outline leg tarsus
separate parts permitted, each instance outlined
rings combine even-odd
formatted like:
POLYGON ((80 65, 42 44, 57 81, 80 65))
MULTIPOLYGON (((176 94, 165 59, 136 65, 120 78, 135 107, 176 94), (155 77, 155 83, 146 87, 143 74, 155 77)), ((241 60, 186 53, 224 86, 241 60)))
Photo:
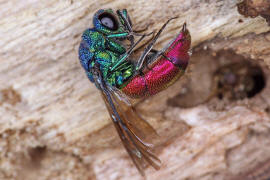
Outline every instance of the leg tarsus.
POLYGON ((144 29, 137 30, 133 30, 133 32, 138 33, 140 33, 147 30, 149 26, 149 23, 148 25, 143 28, 144 29))

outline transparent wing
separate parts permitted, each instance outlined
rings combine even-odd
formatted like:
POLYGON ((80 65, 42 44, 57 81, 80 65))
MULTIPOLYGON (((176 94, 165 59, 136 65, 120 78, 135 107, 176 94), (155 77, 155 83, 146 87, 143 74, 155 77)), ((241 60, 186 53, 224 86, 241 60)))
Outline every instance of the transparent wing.
POLYGON ((112 98, 115 104, 117 109, 123 113, 125 117, 123 118, 129 123, 127 123, 135 134, 145 143, 147 143, 150 147, 152 142, 154 142, 159 141, 159 137, 154 128, 137 113, 136 110, 131 104, 127 96, 120 91, 120 90, 113 87, 111 87, 107 86, 112 96, 112 98))
POLYGON ((154 142, 158 140, 159 138, 158 134, 156 132, 153 127, 138 114, 133 106, 126 104, 126 102, 118 98, 119 97, 114 95, 116 94, 115 92, 111 92, 114 104, 115 104, 118 111, 122 113, 123 118, 122 118, 126 123, 131 131, 141 140, 141 142, 150 147, 153 146, 152 142, 154 142))
POLYGON ((101 93, 112 120, 117 131, 124 146, 131 158, 140 173, 144 176, 144 169, 147 163, 154 167, 155 169, 159 169, 161 162, 152 152, 153 145, 149 142, 151 138, 157 137, 155 130, 148 123, 138 116, 138 115, 131 106, 126 105, 125 102, 121 101, 111 88, 108 87, 99 75, 97 81, 100 87, 101 93))

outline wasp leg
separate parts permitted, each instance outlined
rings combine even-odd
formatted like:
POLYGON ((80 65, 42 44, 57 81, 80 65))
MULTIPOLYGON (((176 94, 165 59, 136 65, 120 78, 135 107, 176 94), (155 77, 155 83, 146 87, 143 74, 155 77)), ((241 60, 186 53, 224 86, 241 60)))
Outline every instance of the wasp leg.
POLYGON ((122 9, 124 10, 117 10, 117 12, 118 16, 119 16, 123 19, 125 27, 126 27, 129 32, 133 32, 132 28, 132 24, 130 20, 130 17, 129 17, 126 9, 122 9))
POLYGON ((123 11, 119 10, 117 12, 118 16, 119 16, 124 20, 124 24, 129 32, 131 32, 133 35, 138 36, 143 36, 143 34, 139 34, 142 32, 148 29, 148 26, 147 26, 144 28, 140 30, 133 30, 132 27, 132 23, 128 14, 127 10, 125 9, 121 10, 123 11))
MULTIPOLYGON (((142 69, 146 68, 147 70, 151 70, 151 68, 149 67, 149 63, 150 64, 155 61, 155 59, 161 55, 162 56, 168 60, 171 61, 171 59, 164 54, 163 50, 157 51, 159 50, 153 49, 151 49, 150 53, 153 53, 152 57, 148 58, 146 56, 145 63, 143 65, 142 69)), ((150 56, 148 53, 148 57, 150 56)))
POLYGON ((126 9, 122 9, 124 10, 117 10, 117 14, 119 17, 119 18, 123 20, 123 24, 128 31, 129 32, 127 38, 130 42, 131 45, 129 46, 133 46, 134 42, 134 36, 132 35, 133 31, 132 28, 132 24, 130 18, 126 9))
POLYGON ((144 47, 150 42, 152 41, 155 36, 154 33, 153 33, 151 38, 144 43, 134 50, 134 53, 138 52, 138 51, 144 47))
POLYGON ((156 54, 152 57, 153 58, 148 59, 146 65, 147 65, 153 62, 156 58, 160 56, 160 55, 167 59, 167 60, 172 61, 169 57, 164 54, 164 50, 165 52, 168 48, 167 47, 159 51, 155 49, 153 49, 150 51, 156 54))
POLYGON ((162 32, 170 21, 177 18, 178 17, 174 17, 172 18, 171 18, 168 20, 167 21, 161 28, 158 32, 153 39, 145 49, 141 56, 140 57, 137 63, 136 67, 136 71, 140 71, 142 68, 147 55, 148 55, 151 50, 153 47, 155 43, 159 37, 162 32))
POLYGON ((131 45, 129 46, 133 46, 134 42, 134 36, 144 36, 147 34, 140 34, 135 31, 133 31, 132 27, 132 23, 128 14, 127 10, 125 9, 121 10, 117 10, 117 14, 119 17, 119 18, 123 20, 123 24, 125 27, 127 31, 128 32, 117 34, 112 34, 107 36, 108 38, 112 38, 116 37, 121 38, 126 38, 130 41, 131 45))
MULTIPOLYGON (((153 55, 149 58, 146 58, 150 55, 148 53, 147 56, 144 61, 142 65, 141 70, 145 68, 145 66, 148 70, 150 69, 148 65, 154 62, 158 57, 162 56, 171 62, 173 62, 169 57, 165 55, 165 53, 175 40, 177 38, 175 38, 172 40, 162 49, 161 50, 151 49, 149 53, 151 52, 155 54, 153 55)), ((182 32, 185 32, 187 30, 186 27, 186 23, 184 23, 182 28, 182 32)), ((180 42, 184 41, 184 39, 182 39, 178 42, 180 42)), ((174 47, 175 46, 171 47, 173 49, 174 47)), ((178 43, 174 44, 177 45, 177 44, 178 43)))
MULTIPOLYGON (((126 28, 128 30, 128 34, 126 35, 120 35, 121 36, 124 37, 126 37, 130 42, 130 47, 132 47, 134 43, 134 36, 144 36, 147 34, 139 34, 142 32, 148 29, 148 26, 145 27, 145 28, 138 30, 133 30, 132 27, 132 23, 128 14, 127 10, 125 9, 121 10, 117 10, 117 15, 124 21, 123 24, 126 28)), ((143 47, 150 42, 153 38, 152 36, 151 39, 141 46, 134 51, 136 51, 141 48, 143 47)), ((115 34, 111 35, 108 36, 110 37, 115 37, 119 36, 119 35, 115 34)))
POLYGON ((132 23, 129 15, 128 14, 127 10, 125 9, 121 10, 117 10, 117 12, 118 16, 119 16, 124 20, 124 24, 129 31, 129 32, 133 32, 134 34, 134 35, 138 36, 142 36, 142 34, 139 34, 142 32, 147 30, 148 29, 148 25, 142 29, 138 30, 133 30, 132 27, 132 23))
POLYGON ((144 71, 142 70, 146 68, 148 71, 152 69, 149 67, 150 62, 152 62, 152 59, 156 57, 156 55, 159 51, 155 49, 151 49, 149 53, 145 59, 144 64, 143 62, 142 68, 138 71, 141 73, 144 71), (149 54, 152 53, 154 54, 149 54))
POLYGON ((137 30, 133 30, 133 32, 138 33, 140 33, 146 31, 148 28, 149 24, 142 29, 137 30))
POLYGON ((122 55, 121 59, 111 66, 110 70, 112 71, 116 70, 119 66, 120 65, 134 52, 135 48, 145 37, 146 36, 153 33, 152 31, 151 33, 147 34, 145 34, 142 36, 141 37, 137 42, 132 45, 132 46, 127 52, 122 55))

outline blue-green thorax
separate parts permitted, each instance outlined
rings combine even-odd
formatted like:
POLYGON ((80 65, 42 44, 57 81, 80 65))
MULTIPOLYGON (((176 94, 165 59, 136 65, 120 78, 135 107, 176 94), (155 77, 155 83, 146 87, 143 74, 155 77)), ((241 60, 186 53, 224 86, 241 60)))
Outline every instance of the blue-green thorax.
MULTIPOLYGON (((94 83, 93 71, 95 68, 95 64, 98 64, 103 76, 103 79, 109 84, 113 86, 119 87, 120 86, 133 75, 134 70, 134 66, 129 60, 119 64, 116 69, 112 70, 111 67, 116 64, 122 57, 126 52, 126 47, 120 41, 128 37, 128 29, 125 25, 124 21, 120 15, 115 13, 110 9, 106 10, 100 9, 94 16, 93 21, 94 27, 90 29, 85 30, 82 36, 81 44, 79 50, 79 58, 81 63, 84 68, 89 79, 94 83)), ((122 10, 121 12, 125 19, 125 14, 125 10, 122 10)))

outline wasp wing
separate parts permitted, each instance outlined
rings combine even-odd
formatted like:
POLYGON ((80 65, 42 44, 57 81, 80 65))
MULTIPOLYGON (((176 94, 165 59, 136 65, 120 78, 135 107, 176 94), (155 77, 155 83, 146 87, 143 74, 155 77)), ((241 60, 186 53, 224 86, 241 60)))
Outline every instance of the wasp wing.
POLYGON ((147 122, 142 120, 133 109, 129 106, 124 106, 124 104, 114 93, 114 91, 110 90, 106 84, 103 80, 101 76, 99 76, 97 81, 100 87, 101 92, 103 99, 110 114, 110 116, 124 146, 134 163, 140 173, 144 176, 144 168, 147 162, 156 169, 160 168, 161 161, 151 152, 153 145, 144 141, 147 133, 142 131, 149 131, 151 135, 156 134, 154 130, 147 122))
POLYGON ((125 102, 121 101, 116 97, 113 95, 114 102, 117 106, 117 109, 121 112, 123 112, 123 118, 126 122, 130 130, 137 136, 139 140, 147 146, 151 147, 155 146, 153 144, 153 142, 157 142, 159 139, 159 137, 154 128, 137 113, 136 109, 132 106, 128 106, 125 102))
POLYGON ((143 142, 149 146, 153 146, 153 142, 157 142, 161 139, 160 138, 153 127, 146 121, 145 121, 131 104, 129 101, 127 96, 117 89, 116 88, 108 87, 110 92, 111 92, 113 100, 116 106, 116 108, 123 112, 124 120, 126 120, 128 125, 132 132, 138 136, 141 140, 143 142))

